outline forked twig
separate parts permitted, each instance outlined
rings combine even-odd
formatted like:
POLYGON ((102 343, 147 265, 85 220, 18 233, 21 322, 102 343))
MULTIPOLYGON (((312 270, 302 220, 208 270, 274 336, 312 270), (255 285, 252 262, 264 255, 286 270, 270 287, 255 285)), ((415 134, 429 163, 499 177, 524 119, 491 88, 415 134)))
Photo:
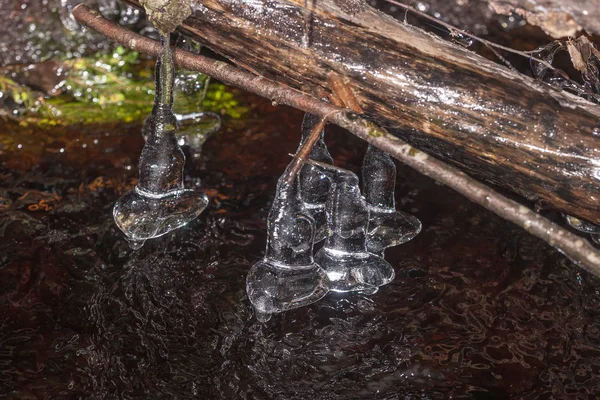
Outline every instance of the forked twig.
MULTIPOLYGON (((600 278, 600 251, 592 246, 588 241, 570 232, 519 203, 502 195, 486 185, 470 177, 462 171, 424 153, 356 114, 273 81, 240 70, 226 63, 184 51, 180 49, 174 49, 174 61, 178 66, 206 74, 228 85, 235 86, 269 99, 279 104, 284 104, 327 119, 390 154, 407 165, 455 190, 474 202, 521 227, 530 233, 544 240, 567 256, 578 265, 600 278)), ((77 21, 131 49, 157 56, 162 48, 160 43, 125 29, 105 19, 100 13, 80 4, 73 9, 73 14, 77 21)))

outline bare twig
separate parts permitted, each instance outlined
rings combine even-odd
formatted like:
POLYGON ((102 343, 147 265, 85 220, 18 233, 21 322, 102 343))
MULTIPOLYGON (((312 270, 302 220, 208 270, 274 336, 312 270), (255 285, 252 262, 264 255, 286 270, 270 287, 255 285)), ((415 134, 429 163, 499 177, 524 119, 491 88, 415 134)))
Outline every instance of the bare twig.
POLYGON ((285 181, 290 185, 292 184, 296 176, 306 161, 314 145, 318 140, 326 124, 328 115, 318 121, 313 127, 302 146, 294 156, 291 165, 285 178, 285 181))
MULTIPOLYGON (((235 86, 269 99, 280 104, 284 104, 327 119, 390 154, 407 165, 455 190, 474 202, 490 210, 503 218, 516 224, 535 236, 544 240, 567 256, 578 265, 600 278, 600 251, 596 249, 586 240, 570 232, 519 203, 498 193, 486 185, 470 177, 461 171, 424 153, 372 123, 353 113, 262 77, 256 76, 238 69, 223 62, 175 49, 174 54, 175 63, 184 68, 204 73, 229 85, 235 86)), ((99 13, 82 4, 74 8, 73 15, 78 21, 129 48, 156 56, 160 53, 162 46, 157 42, 127 30, 107 20, 99 13)))

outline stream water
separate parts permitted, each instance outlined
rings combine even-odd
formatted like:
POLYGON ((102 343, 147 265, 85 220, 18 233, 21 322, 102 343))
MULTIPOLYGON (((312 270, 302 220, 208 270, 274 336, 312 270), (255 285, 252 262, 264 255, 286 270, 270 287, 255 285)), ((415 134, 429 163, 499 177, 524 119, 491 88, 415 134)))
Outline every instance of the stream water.
MULTIPOLYGON (((140 125, 96 126, 33 130, 0 121, 0 396, 4 399, 425 399, 591 399, 600 397, 600 282, 579 270, 549 246, 448 190, 404 167, 398 168, 397 209, 412 213, 423 222, 423 231, 409 243, 387 250, 386 258, 395 269, 396 279, 373 296, 330 294, 317 304, 276 315, 264 325, 256 320, 245 292, 245 278, 250 267, 263 256, 267 216, 277 180, 299 140, 302 114, 249 97, 254 111, 242 121, 226 122, 224 131, 208 140, 201 158, 187 157, 185 187, 193 187, 200 177, 211 202, 203 214, 183 228, 147 242, 141 250, 134 252, 112 220, 112 207, 119 196, 137 184, 137 160, 143 145, 140 125)), ((367 146, 345 133, 332 130, 326 140, 337 164, 358 173, 367 146)))

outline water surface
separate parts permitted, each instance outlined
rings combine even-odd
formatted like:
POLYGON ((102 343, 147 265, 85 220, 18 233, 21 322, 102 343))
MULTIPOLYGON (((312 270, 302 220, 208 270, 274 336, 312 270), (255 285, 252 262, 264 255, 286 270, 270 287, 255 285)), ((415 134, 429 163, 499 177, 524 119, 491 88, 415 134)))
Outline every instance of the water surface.
MULTIPOLYGON (((131 250, 112 220, 112 207, 118 197, 137 183, 137 159, 143 143, 139 125, 58 128, 42 131, 0 122, 0 399, 401 399, 592 399, 600 397, 600 285, 598 280, 580 271, 549 246, 447 189, 406 168, 398 169, 397 206, 421 219, 424 229, 414 240, 386 253, 398 277, 371 297, 330 295, 319 303, 274 317, 266 324, 257 323, 244 290, 246 272, 262 255, 265 243, 266 218, 277 179, 299 141, 302 114, 252 98, 255 113, 241 122, 225 122, 225 131, 207 141, 202 159, 187 158, 186 187, 193 187, 200 179, 212 202, 199 218, 176 232, 150 241, 138 252, 131 250)), ((337 164, 358 172, 366 145, 342 132, 333 132, 326 137, 337 164)))

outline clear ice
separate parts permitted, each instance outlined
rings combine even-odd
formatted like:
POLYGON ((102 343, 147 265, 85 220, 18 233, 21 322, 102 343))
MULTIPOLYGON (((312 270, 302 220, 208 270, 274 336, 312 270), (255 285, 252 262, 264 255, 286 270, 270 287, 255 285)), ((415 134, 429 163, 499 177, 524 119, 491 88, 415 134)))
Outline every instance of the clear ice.
POLYGON ((394 194, 396 178, 396 167, 390 155, 374 146, 369 145, 363 160, 362 171, 363 194, 367 202, 370 216, 367 240, 367 248, 371 253, 383 256, 386 248, 399 245, 412 239, 421 231, 421 223, 417 218, 404 212, 396 211, 394 194))
MULTIPOLYGON (((300 173, 300 194, 306 208, 316 222, 316 229, 315 242, 319 242, 327 237, 327 231, 326 204, 330 186, 330 182, 326 174, 323 169, 311 164, 306 163, 303 167, 300 173)), ((324 139, 324 129, 318 140, 312 148, 309 157, 312 160, 328 164, 333 164, 333 160, 326 146, 324 139)), ((303 120, 301 129, 302 133, 302 137, 298 150, 301 148, 315 125, 320 120, 316 116, 306 113, 303 120)))
POLYGON ((164 49, 156 64, 156 92, 154 106, 147 123, 148 136, 139 160, 139 181, 135 188, 122 196, 117 202, 113 210, 114 220, 130 241, 130 246, 135 249, 140 248, 147 239, 158 237, 187 224, 198 216, 207 207, 208 199, 204 193, 183 189, 183 172, 185 157, 177 141, 175 134, 177 120, 172 110, 173 94, 174 68, 168 34, 160 38, 164 49))
POLYGON ((247 294, 257 313, 257 317, 264 321, 272 314, 304 306, 317 301, 328 293, 329 281, 325 272, 313 259, 313 246, 315 231, 315 223, 303 204, 299 195, 297 179, 291 184, 287 184, 287 170, 279 180, 276 195, 268 217, 267 245, 264 258, 252 267, 247 277, 246 284, 247 294))
POLYGON ((395 274, 393 268, 381 257, 368 252, 367 247, 367 234, 369 222, 369 212, 365 201, 360 192, 358 177, 352 172, 333 166, 328 166, 329 176, 332 182, 328 197, 326 209, 329 235, 326 240, 324 247, 315 255, 315 261, 326 271, 331 283, 331 290, 339 292, 358 291, 369 293, 375 293, 379 287, 393 281, 395 274))
MULTIPOLYGON (((176 134, 179 146, 189 146, 190 153, 195 157, 199 156, 203 143, 221 128, 221 117, 215 113, 202 111, 202 104, 205 98, 210 78, 206 75, 193 71, 177 68, 175 72, 174 85, 174 104, 172 108, 177 120, 177 129, 176 134)), ((189 38, 180 34, 179 46, 185 50, 196 53, 200 53, 201 45, 189 38)), ((149 123, 149 118, 144 122, 143 134, 145 139, 148 139, 149 123)))

